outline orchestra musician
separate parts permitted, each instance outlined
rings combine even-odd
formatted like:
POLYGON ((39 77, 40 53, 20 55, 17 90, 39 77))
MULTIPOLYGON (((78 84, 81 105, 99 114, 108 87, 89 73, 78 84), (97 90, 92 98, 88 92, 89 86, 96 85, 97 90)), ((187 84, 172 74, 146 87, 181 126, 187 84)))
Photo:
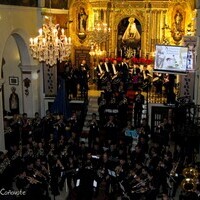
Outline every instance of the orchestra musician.
POLYGON ((141 74, 140 66, 138 64, 134 64, 133 66, 132 75, 133 89, 133 90, 137 91, 141 85, 141 76, 140 72, 141 74))
POLYGON ((81 97, 85 97, 86 93, 87 95, 88 89, 88 85, 89 71, 90 69, 88 65, 87 64, 85 59, 83 59, 79 67, 79 75, 80 73, 79 78, 80 78, 79 80, 81 93, 81 97))
POLYGON ((105 70, 105 71, 111 75, 112 67, 112 65, 108 58, 105 58, 104 64, 105 70))
POLYGON ((112 81, 113 88, 116 92, 118 85, 119 87, 119 83, 121 79, 120 76, 119 69, 119 65, 116 59, 114 59, 112 63, 111 74, 110 72, 112 79, 111 77, 112 81))
POLYGON ((100 90, 102 86, 102 80, 105 74, 105 67, 103 63, 103 60, 101 59, 95 69, 96 69, 97 73, 97 89, 100 90))
POLYGON ((163 79, 163 75, 164 74, 160 73, 155 72, 153 75, 153 85, 154 85, 156 89, 156 93, 158 94, 162 94, 162 90, 163 82, 164 80, 163 81, 164 77, 163 79))
POLYGON ((122 76, 122 80, 124 83, 127 89, 127 87, 129 76, 129 59, 125 58, 123 58, 122 66, 121 70, 122 76))
POLYGON ((111 69, 111 74, 113 80, 116 76, 117 77, 119 69, 119 67, 118 63, 116 59, 114 59, 111 65, 112 66, 111 69))
POLYGON ((146 91, 148 89, 149 85, 151 82, 151 80, 152 76, 147 68, 147 65, 144 65, 141 74, 142 72, 143 80, 143 90, 146 91))

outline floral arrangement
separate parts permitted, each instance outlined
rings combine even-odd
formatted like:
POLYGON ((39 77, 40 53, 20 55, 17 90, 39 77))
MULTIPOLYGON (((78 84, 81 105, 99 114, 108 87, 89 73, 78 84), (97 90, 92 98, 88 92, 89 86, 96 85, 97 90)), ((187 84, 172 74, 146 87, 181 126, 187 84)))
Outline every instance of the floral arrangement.
POLYGON ((153 63, 153 60, 152 59, 142 58, 136 58, 134 57, 131 59, 134 64, 140 64, 145 65, 149 65, 153 63))

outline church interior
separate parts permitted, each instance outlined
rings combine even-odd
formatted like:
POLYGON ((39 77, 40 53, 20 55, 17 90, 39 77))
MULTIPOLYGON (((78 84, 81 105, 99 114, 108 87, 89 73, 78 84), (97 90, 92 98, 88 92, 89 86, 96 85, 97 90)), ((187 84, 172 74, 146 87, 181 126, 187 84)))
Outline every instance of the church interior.
POLYGON ((0 56, 0 128, 0 199, 77 200, 195 200, 200 199, 200 81, 199 75, 200 55, 199 37, 200 33, 200 0, 37 0, 0 0, 0 25, 1 29, 0 56))

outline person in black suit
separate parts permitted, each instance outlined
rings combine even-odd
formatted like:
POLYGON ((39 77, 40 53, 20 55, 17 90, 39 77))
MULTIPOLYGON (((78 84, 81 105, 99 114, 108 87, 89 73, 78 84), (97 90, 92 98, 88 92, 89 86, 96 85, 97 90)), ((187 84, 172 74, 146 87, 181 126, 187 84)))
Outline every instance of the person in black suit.
POLYGON ((138 92, 135 96, 134 101, 134 125, 136 126, 140 126, 141 124, 141 119, 143 107, 144 101, 144 95, 141 94, 141 90, 138 90, 138 92))
POLYGON ((98 183, 95 180, 97 175, 93 169, 92 164, 91 162, 87 162, 84 167, 85 168, 80 169, 80 170, 77 175, 78 178, 76 183, 77 189, 77 200, 92 200, 93 198, 96 187, 95 186, 95 182, 98 183))
POLYGON ((130 61, 126 58, 124 58, 122 64, 121 70, 122 74, 122 81, 124 82, 126 89, 127 87, 129 75, 129 64, 127 63, 130 61))
POLYGON ((79 80, 81 93, 81 97, 85 97, 86 93, 87 95, 88 89, 88 83, 89 71, 89 67, 86 62, 87 61, 83 59, 79 67, 79 74, 80 74, 79 78, 80 78, 79 80))
POLYGON ((97 89, 100 90, 102 86, 102 78, 104 77, 105 73, 105 67, 103 63, 103 60, 100 60, 98 64, 95 69, 96 69, 97 75, 97 89))

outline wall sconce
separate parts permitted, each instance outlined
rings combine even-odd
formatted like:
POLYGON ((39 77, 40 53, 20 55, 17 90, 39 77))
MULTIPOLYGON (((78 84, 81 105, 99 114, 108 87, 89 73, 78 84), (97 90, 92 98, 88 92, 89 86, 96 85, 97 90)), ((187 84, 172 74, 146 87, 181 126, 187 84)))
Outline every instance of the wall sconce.
POLYGON ((28 78, 26 78, 23 80, 24 84, 25 89, 26 87, 25 91, 25 95, 28 96, 29 94, 29 90, 28 89, 30 86, 31 80, 28 78))

